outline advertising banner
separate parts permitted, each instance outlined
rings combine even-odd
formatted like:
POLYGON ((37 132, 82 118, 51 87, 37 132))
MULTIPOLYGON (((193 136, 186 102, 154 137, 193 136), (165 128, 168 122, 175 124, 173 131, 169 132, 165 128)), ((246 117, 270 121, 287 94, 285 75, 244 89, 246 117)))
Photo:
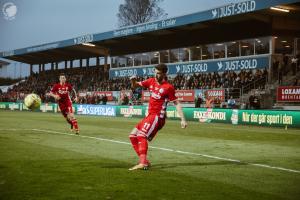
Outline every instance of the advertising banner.
MULTIPOLYGON (((269 66, 269 62, 270 56, 268 55, 260 55, 258 56, 253 56, 238 58, 233 58, 213 60, 209 60, 197 61, 181 63, 167 64, 168 68, 168 75, 201 73, 218 72, 233 71, 248 70, 263 69, 269 66)), ((122 77, 129 77, 134 75, 139 76, 154 76, 154 66, 143 66, 141 67, 115 68, 111 68, 109 72, 109 78, 122 77)))
POLYGON ((213 98, 216 99, 220 99, 222 103, 224 100, 225 102, 225 93, 224 89, 214 89, 210 90, 206 90, 206 98, 209 99, 213 98))
POLYGON ((101 96, 99 97, 106 95, 107 96, 107 100, 109 101, 113 101, 113 92, 111 91, 95 91, 94 94, 94 96, 101 96))
POLYGON ((193 90, 176 90, 175 92, 175 96, 177 97, 179 101, 186 102, 194 102, 195 98, 195 91, 193 90))
POLYGON ((10 103, 6 102, 0 102, 0 110, 4 109, 2 110, 7 109, 8 109, 8 104, 10 103))
POLYGON ((281 111, 261 110, 239 110, 238 117, 239 124, 248 124, 262 126, 283 126, 296 127, 300 127, 300 111, 281 111))
POLYGON ((81 104, 78 104, 77 107, 77 114, 82 115, 91 115, 108 116, 116 116, 116 108, 115 106, 101 105, 82 104, 81 104))
POLYGON ((142 106, 117 106, 116 110, 116 114, 117 116, 128 117, 144 117, 146 115, 145 112, 147 108, 148 107, 142 106))
MULTIPOLYGON (((179 100, 183 102, 194 102, 195 98, 195 90, 176 90, 175 93, 175 95, 178 99, 179 100)), ((150 98, 150 91, 146 90, 143 90, 142 93, 142 101, 144 102, 148 102, 150 98)))
POLYGON ((300 102, 300 86, 279 86, 277 89, 277 101, 280 102, 300 102))
MULTIPOLYGON (((187 121, 197 121, 201 123, 226 123, 233 124, 262 126, 277 127, 289 127, 300 128, 300 111, 271 110, 254 110, 222 109, 192 108, 182 108, 187 121)), ((146 116, 148 107, 146 106, 117 106, 101 105, 75 104, 74 107, 77 114, 82 115, 114 116, 123 117, 136 117, 141 118, 146 116)), ((0 102, 0 110, 4 109, 9 110, 28 110, 22 103, 0 102)), ((38 112, 57 112, 58 108, 57 104, 42 104, 38 112)), ((180 119, 176 109, 173 105, 167 108, 166 114, 168 119, 180 119)))

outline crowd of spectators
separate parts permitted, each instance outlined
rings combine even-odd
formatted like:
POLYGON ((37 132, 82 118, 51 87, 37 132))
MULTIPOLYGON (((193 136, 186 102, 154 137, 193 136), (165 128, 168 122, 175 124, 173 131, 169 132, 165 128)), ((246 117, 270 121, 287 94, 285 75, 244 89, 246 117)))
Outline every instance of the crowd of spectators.
MULTIPOLYGON (((67 77, 67 82, 71 83, 77 92, 78 93, 84 93, 87 95, 79 96, 78 95, 79 103, 100 104, 106 104, 107 100, 106 96, 101 96, 93 95, 92 91, 115 91, 130 90, 130 81, 128 77, 124 78, 120 78, 108 79, 108 75, 103 72, 102 68, 96 67, 92 67, 88 68, 77 68, 52 71, 51 70, 33 74, 24 80, 15 85, 5 93, 0 94, 0 101, 4 101, 15 102, 22 101, 25 95, 33 92, 38 94, 41 98, 43 102, 49 102, 54 101, 45 95, 45 94, 50 91, 53 84, 58 82, 59 73, 64 73, 67 77)), ((201 89, 226 88, 240 88, 253 82, 259 79, 267 78, 267 70, 243 70, 239 72, 232 71, 221 73, 213 72, 215 73, 203 73, 187 75, 179 74, 174 77, 169 77, 169 81, 173 84, 176 90, 201 89)), ((136 100, 141 97, 141 90, 137 91, 133 91, 133 96, 136 100)), ((138 77, 138 81, 141 81, 149 77, 138 77)), ((263 88, 264 84, 256 86, 263 88)))
MULTIPOLYGON (((218 72, 210 73, 202 73, 190 75, 177 75, 172 82, 176 89, 202 89, 225 88, 240 88, 250 84, 257 80, 263 79, 267 79, 268 74, 267 70, 259 70, 259 69, 254 72, 253 70, 246 70, 248 71, 243 70, 237 73, 233 71, 227 71, 223 73, 216 73, 218 72)), ((264 81, 261 85, 257 85, 258 88, 264 88, 265 84, 264 81)))

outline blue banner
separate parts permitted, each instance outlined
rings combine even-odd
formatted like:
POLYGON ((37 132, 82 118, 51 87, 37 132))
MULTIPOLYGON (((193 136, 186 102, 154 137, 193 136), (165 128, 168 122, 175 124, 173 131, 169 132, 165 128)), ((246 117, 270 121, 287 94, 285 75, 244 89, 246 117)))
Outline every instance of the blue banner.
POLYGON ((95 105, 85 104, 77 104, 77 114, 82 115, 91 115, 108 116, 116 116, 116 107, 114 106, 95 105))
POLYGON ((299 2, 299 0, 274 0, 270 1, 256 0, 248 0, 248 1, 233 3, 216 8, 208 10, 173 18, 151 22, 127 27, 111 31, 95 34, 89 34, 66 40, 57 42, 39 45, 31 47, 8 51, 0 53, 0 57, 6 57, 16 55, 53 49, 76 45, 88 42, 99 41, 114 38, 154 31, 158 30, 165 29, 196 23, 218 19, 225 17, 252 12, 264 9, 267 9, 274 6, 285 4, 289 4, 299 2))
MULTIPOLYGON (((168 64, 168 75, 183 74, 203 73, 216 72, 233 71, 248 70, 261 69, 268 68, 270 56, 268 55, 264 55, 260 56, 242 57, 228 59, 208 60, 199 61, 195 62, 189 62, 173 64, 168 64)), ((111 68, 109 74, 110 78, 121 77, 129 77, 133 75, 140 76, 150 76, 154 75, 154 66, 148 66, 146 67, 140 67, 118 68, 111 68)))

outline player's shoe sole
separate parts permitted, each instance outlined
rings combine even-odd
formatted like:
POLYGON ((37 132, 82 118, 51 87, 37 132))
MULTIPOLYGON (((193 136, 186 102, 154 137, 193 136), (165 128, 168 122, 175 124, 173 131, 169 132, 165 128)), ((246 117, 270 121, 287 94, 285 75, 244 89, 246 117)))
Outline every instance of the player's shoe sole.
POLYGON ((129 168, 129 171, 138 170, 148 170, 149 169, 149 165, 139 164, 137 165, 136 165, 131 168, 129 168))

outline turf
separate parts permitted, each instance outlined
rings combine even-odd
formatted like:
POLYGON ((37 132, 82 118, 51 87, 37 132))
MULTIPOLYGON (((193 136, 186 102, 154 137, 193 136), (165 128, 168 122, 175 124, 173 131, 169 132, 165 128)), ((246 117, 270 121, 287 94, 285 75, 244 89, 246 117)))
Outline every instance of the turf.
POLYGON ((128 134, 140 119, 98 117, 94 116, 77 116, 81 130, 80 136, 71 135, 67 124, 60 114, 9 111, 0 110, 0 199, 90 199, 252 199, 300 199, 300 130, 227 125, 223 124, 203 124, 191 122, 186 130, 181 129, 178 121, 169 120, 150 145, 155 148, 149 148, 149 158, 153 164, 149 171, 128 171, 129 167, 137 163, 137 158, 129 143, 128 134), (234 163, 228 159, 240 160, 234 163), (262 164, 267 166, 256 166, 252 164, 262 164), (288 169, 296 171, 285 171, 280 168, 288 169))

